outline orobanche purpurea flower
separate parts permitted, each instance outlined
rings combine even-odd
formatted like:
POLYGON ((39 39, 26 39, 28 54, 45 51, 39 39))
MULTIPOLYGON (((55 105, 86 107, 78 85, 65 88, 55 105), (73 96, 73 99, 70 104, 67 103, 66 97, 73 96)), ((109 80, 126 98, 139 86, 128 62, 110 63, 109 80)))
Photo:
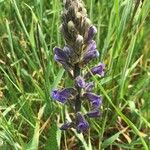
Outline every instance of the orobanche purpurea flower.
POLYGON ((86 67, 90 61, 100 56, 96 46, 96 43, 93 38, 97 32, 96 27, 92 25, 90 20, 87 16, 87 13, 84 4, 81 0, 64 0, 64 10, 61 16, 61 20, 62 22, 61 27, 61 31, 64 37, 65 45, 63 49, 56 47, 54 49, 54 58, 57 62, 61 63, 65 70, 69 73, 70 77, 74 80, 74 85, 71 87, 67 87, 63 89, 56 89, 52 91, 51 95, 53 99, 58 101, 62 103, 69 104, 73 105, 74 111, 74 118, 72 122, 65 122, 60 128, 61 130, 65 130, 69 128, 75 128, 78 133, 85 132, 89 128, 89 124, 86 120, 87 117, 91 117, 95 118, 100 116, 100 107, 102 103, 102 96, 93 93, 94 87, 94 82, 90 81, 92 76, 95 75, 104 76, 104 69, 105 67, 103 63, 100 63, 96 66, 85 72, 86 67), (91 110, 86 114, 81 113, 81 105, 86 102, 90 102, 91 110))

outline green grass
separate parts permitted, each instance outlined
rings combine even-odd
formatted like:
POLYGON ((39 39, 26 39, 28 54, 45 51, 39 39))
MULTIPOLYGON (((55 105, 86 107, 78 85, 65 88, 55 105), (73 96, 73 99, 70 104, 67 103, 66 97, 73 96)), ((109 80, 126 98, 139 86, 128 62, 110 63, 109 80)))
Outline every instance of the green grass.
MULTIPOLYGON (((25 0, 21 1, 17 0, 0 0, 0 97, 0 150, 35 150, 39 149, 43 150, 68 150, 72 149, 99 150, 108 149, 139 150, 137 149, 149 150, 150 146, 150 49, 150 0, 139 1, 131 0, 84 0, 90 18, 98 30, 96 38, 98 49, 101 55, 99 59, 92 62, 91 66, 97 64, 100 60, 106 64, 106 73, 104 78, 92 77, 96 84, 95 92, 103 95, 102 117, 98 119, 89 119, 91 128, 88 133, 78 135, 74 129, 66 132, 59 131, 59 125, 63 122, 66 117, 69 121, 70 108, 53 101, 50 97, 50 90, 56 87, 62 87, 67 84, 71 84, 68 80, 68 76, 64 72, 61 66, 53 61, 53 47, 57 45, 61 47, 65 44, 59 31, 60 21, 60 13, 62 9, 62 2, 59 0, 32 0, 34 1, 25 0)), ((85 112, 89 109, 87 107, 81 109, 85 112)))

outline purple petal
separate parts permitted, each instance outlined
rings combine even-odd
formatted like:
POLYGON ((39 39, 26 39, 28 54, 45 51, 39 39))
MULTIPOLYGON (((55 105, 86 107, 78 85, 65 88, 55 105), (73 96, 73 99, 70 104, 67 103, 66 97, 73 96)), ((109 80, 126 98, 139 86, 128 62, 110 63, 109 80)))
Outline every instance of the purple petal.
POLYGON ((54 60, 58 62, 63 63, 64 61, 64 59, 63 59, 57 55, 55 53, 54 58, 54 60))
POLYGON ((72 70, 72 66, 67 62, 65 62, 67 61, 63 59, 65 58, 62 58, 55 54, 54 56, 54 60, 60 63, 61 63, 65 70, 70 71, 72 70))
POLYGON ((99 63, 98 66, 92 68, 91 71, 93 74, 99 74, 100 76, 104 76, 104 72, 105 66, 103 63, 99 63))
POLYGON ((83 77, 79 76, 77 77, 76 78, 76 82, 79 87, 84 88, 86 84, 83 77))
POLYGON ((84 132, 87 131, 88 127, 89 129, 89 124, 88 123, 85 119, 83 115, 80 115, 82 114, 78 112, 76 115, 77 115, 77 127, 76 128, 78 133, 84 132))
POLYGON ((71 95, 76 95, 76 89, 72 88, 65 88, 65 89, 61 91, 61 94, 65 96, 65 97, 69 97, 71 95))
POLYGON ((51 95, 53 99, 54 99, 62 103, 64 103, 74 95, 76 95, 76 90, 73 88, 67 88, 63 90, 53 90, 51 95))
POLYGON ((58 101, 62 103, 65 103, 67 101, 68 97, 64 97, 61 93, 60 90, 53 90, 51 95, 53 99, 58 101))
POLYGON ((104 69, 105 69, 105 65, 103 63, 99 63, 98 66, 96 66, 91 69, 90 72, 89 72, 85 75, 85 78, 88 78, 92 76, 92 74, 94 75, 98 74, 99 75, 102 77, 104 76, 104 69), (91 74, 91 73, 93 73, 91 74))
POLYGON ((72 70, 72 66, 68 63, 69 59, 69 58, 66 52, 61 49, 57 47, 54 47, 54 51, 55 55, 54 56, 54 60, 62 64, 64 68, 68 71, 71 71, 72 70))
POLYGON ((102 103, 102 96, 96 95, 90 92, 86 92, 86 94, 85 92, 83 96, 89 100, 94 108, 98 108, 102 103))
POLYGON ((54 52, 57 56, 58 58, 66 62, 69 60, 68 56, 67 55, 63 50, 57 47, 54 47, 54 52))
POLYGON ((100 110, 99 109, 95 109, 91 111, 86 114, 86 116, 93 118, 100 117, 101 113, 100 115, 100 110))
POLYGON ((93 51, 86 52, 83 57, 82 62, 83 60, 83 64, 86 64, 94 58, 97 58, 99 56, 99 52, 97 50, 93 50, 93 51))
POLYGON ((93 39, 92 42, 91 40, 89 44, 88 42, 87 51, 92 51, 96 49, 96 43, 93 39))
POLYGON ((90 83, 87 83, 85 87, 85 91, 90 92, 94 87, 94 83, 92 82, 88 82, 90 83))
POLYGON ((59 90, 53 90, 51 94, 52 98, 54 99, 58 99, 59 97, 59 90))
POLYGON ((97 30, 95 26, 91 26, 88 31, 88 34, 87 41, 91 41, 96 33, 97 33, 97 30))
POLYGON ((60 128, 60 130, 66 130, 72 127, 73 127, 73 123, 71 122, 66 122, 68 123, 64 123, 60 128))

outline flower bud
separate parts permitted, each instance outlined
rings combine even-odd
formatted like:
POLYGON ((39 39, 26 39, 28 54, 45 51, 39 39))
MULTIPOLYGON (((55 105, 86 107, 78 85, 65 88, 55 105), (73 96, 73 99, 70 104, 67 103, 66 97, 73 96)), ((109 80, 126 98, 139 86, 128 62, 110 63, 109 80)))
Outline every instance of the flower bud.
POLYGON ((70 99, 74 96, 76 95, 76 90, 73 88, 66 88, 62 90, 53 90, 51 94, 53 99, 54 99, 62 103, 64 103, 69 99, 70 99))
POLYGON ((75 41, 76 45, 75 43, 77 50, 78 48, 81 55, 83 41, 83 37, 82 36, 78 34, 77 36, 76 43, 75 41))
POLYGON ((98 95, 96 95, 90 92, 87 92, 83 94, 83 97, 88 99, 91 103, 94 108, 98 108, 102 103, 102 97, 98 95))
POLYGON ((68 30, 70 31, 75 30, 75 26, 73 22, 74 21, 69 21, 67 25, 68 25, 68 30))
POLYGON ((85 88, 86 84, 83 78, 84 77, 79 76, 77 77, 76 78, 76 82, 79 87, 84 88, 85 88))
POLYGON ((99 109, 95 109, 91 111, 86 114, 86 116, 93 118, 100 117, 100 113, 99 109))
POLYGON ((72 127, 73 127, 73 123, 71 122, 66 122, 68 123, 64 123, 60 128, 60 130, 66 130, 72 127))
POLYGON ((89 129, 89 124, 88 123, 85 119, 83 115, 80 114, 82 113, 77 112, 76 116, 77 120, 77 127, 76 128, 78 133, 84 132, 87 131, 88 127, 89 129))

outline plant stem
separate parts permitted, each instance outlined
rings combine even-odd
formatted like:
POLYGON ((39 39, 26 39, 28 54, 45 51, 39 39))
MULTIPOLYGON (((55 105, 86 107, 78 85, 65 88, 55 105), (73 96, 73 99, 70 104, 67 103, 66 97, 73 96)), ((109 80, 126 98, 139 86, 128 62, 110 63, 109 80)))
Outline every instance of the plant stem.
MULTIPOLYGON (((76 113, 80 111, 81 109, 81 98, 80 100, 81 94, 81 89, 75 82, 75 87, 78 93, 75 100, 75 111, 76 113)), ((80 75, 80 68, 78 62, 76 65, 75 63, 74 70, 74 81, 76 77, 80 75)))

